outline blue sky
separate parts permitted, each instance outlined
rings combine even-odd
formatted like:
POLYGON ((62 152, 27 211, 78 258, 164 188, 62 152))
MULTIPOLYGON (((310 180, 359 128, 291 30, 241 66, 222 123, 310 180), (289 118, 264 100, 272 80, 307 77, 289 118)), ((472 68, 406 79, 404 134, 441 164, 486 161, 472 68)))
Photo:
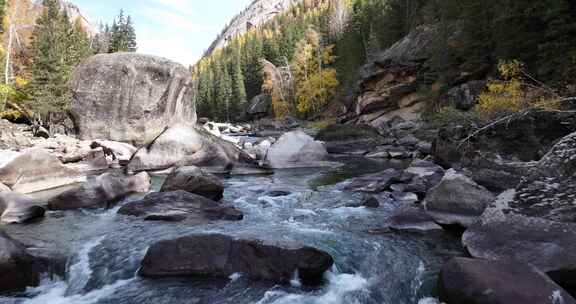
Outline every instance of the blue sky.
POLYGON ((248 5, 253 0, 72 0, 94 25, 101 21, 110 22, 118 14, 120 9, 124 9, 134 20, 137 32, 138 46, 138 52, 161 56, 187 65, 195 63, 228 21, 248 5))

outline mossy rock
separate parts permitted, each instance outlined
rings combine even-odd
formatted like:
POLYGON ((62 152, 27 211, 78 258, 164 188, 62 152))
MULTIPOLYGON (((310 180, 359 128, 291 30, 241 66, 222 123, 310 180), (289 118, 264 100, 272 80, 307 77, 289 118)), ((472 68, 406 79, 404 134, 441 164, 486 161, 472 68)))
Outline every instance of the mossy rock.
POLYGON ((316 137, 317 140, 326 141, 345 141, 365 139, 375 139, 379 140, 383 137, 378 133, 376 129, 368 125, 361 124, 355 125, 333 124, 319 131, 316 137))

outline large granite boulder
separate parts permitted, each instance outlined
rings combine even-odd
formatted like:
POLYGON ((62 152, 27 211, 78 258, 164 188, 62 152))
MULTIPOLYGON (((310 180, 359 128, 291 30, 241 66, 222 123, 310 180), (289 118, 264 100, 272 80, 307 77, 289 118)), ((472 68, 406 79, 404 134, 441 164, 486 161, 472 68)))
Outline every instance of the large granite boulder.
POLYGON ((241 150, 232 143, 219 138, 202 129, 191 126, 187 124, 180 124, 166 129, 162 132, 153 140, 134 154, 126 167, 131 171, 158 170, 166 169, 175 166, 193 166, 225 169, 230 171, 238 167, 255 167, 255 160, 251 158, 248 154, 241 150))
POLYGON ((534 167, 530 175, 526 176, 516 189, 515 198, 509 204, 509 212, 526 216, 544 218, 549 220, 561 222, 576 223, 576 209, 574 204, 576 196, 576 133, 572 133, 559 141, 534 167))
POLYGON ((0 193, 0 221, 4 223, 15 224, 25 223, 44 216, 45 210, 42 203, 24 194, 13 192, 0 193))
POLYGON ((166 179, 160 190, 162 192, 169 192, 179 190, 183 190, 195 194, 200 195, 212 200, 217 201, 221 200, 223 198, 224 186, 221 180, 217 177, 204 171, 197 167, 190 166, 188 167, 180 167, 174 170, 166 179))
POLYGON ((145 172, 132 176, 122 176, 106 173, 99 176, 90 178, 87 182, 78 187, 69 190, 49 199, 47 207, 51 210, 65 210, 85 208, 106 208, 128 195, 135 193, 147 193, 150 189, 151 183, 150 176, 145 172))
POLYGON ((472 257, 493 260, 511 259, 535 266, 541 271, 546 273, 557 283, 571 291, 576 291, 576 238, 576 224, 554 222, 545 219, 512 214, 507 214, 509 201, 514 198, 514 191, 507 191, 499 196, 497 200, 486 209, 479 222, 469 228, 463 235, 462 240, 463 244, 472 257))
POLYGON ((85 172, 65 166, 56 156, 40 149, 31 149, 22 153, 4 152, 0 153, 0 182, 11 188, 14 192, 29 193, 75 183, 80 182, 85 180, 85 172))
POLYGON ((179 221, 186 220, 193 223, 203 223, 215 220, 241 220, 243 217, 243 213, 237 209, 229 205, 220 202, 216 202, 199 195, 180 190, 176 191, 168 192, 151 193, 141 200, 127 203, 118 210, 119 214, 141 217, 147 220, 179 221))
POLYGON ((427 194, 425 200, 426 211, 440 224, 447 225, 457 225, 467 227, 473 225, 482 214, 486 208, 495 198, 492 193, 476 183, 466 176, 457 172, 453 169, 449 169, 446 173, 440 183, 430 190, 427 194))
POLYGON ((37 260, 29 254, 23 245, 9 237, 9 236, 0 230, 0 292, 23 290, 30 286, 38 286, 40 279, 40 274, 37 260))
POLYGON ((440 275, 439 284, 440 300, 448 304, 532 304, 563 304, 576 303, 576 300, 547 276, 530 265, 512 261, 490 261, 478 259, 460 258, 454 258, 444 265, 440 275))
POLYGON ((115 53, 113 54, 98 54, 84 61, 74 72, 72 84, 73 98, 71 112, 80 137, 84 139, 103 139, 140 144, 146 143, 157 135, 167 126, 182 122, 196 124, 196 115, 194 98, 195 86, 190 73, 184 66, 162 58, 134 53, 115 53))
POLYGON ((268 245, 252 240, 235 239, 229 236, 214 234, 206 235, 192 235, 173 240, 160 241, 149 248, 142 262, 139 274, 145 277, 190 276, 210 276, 228 278, 233 274, 240 273, 254 280, 268 280, 286 283, 293 279, 296 274, 303 284, 317 284, 322 282, 325 271, 329 270, 333 263, 333 259, 329 254, 311 247, 287 248, 268 245))
POLYGON ((326 149, 322 143, 313 139, 313 138, 301 131, 292 131, 281 136, 276 143, 274 143, 268 151, 266 159, 267 163, 273 168, 290 168, 313 167, 318 167, 325 166, 327 162, 324 162, 328 155, 326 149))
POLYGON ((394 213, 387 221, 387 226, 392 230, 412 232, 420 232, 437 231, 442 230, 442 227, 438 225, 430 215, 426 213, 424 209, 419 206, 413 205, 409 205, 396 210, 394 213))

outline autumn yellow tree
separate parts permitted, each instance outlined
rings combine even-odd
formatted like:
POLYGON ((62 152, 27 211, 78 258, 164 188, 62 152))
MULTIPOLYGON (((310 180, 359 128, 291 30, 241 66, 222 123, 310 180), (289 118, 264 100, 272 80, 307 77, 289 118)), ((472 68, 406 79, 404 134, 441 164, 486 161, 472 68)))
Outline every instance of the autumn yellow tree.
POLYGON ((295 53, 291 64, 291 68, 293 75, 295 90, 296 108, 301 115, 306 116, 320 112, 334 95, 339 84, 336 70, 329 67, 336 59, 333 53, 334 45, 323 46, 321 36, 317 31, 310 29, 306 32, 305 37, 297 43, 295 53))
POLYGON ((544 85, 537 85, 530 83, 535 81, 531 76, 524 72, 524 66, 519 60, 513 60, 509 61, 501 61, 498 66, 501 79, 490 81, 487 86, 487 90, 479 96, 476 109, 484 118, 491 119, 502 115, 515 113, 524 110, 532 108, 546 110, 559 110, 561 107, 561 98, 554 90, 544 85), (526 78, 532 81, 527 81, 526 78))

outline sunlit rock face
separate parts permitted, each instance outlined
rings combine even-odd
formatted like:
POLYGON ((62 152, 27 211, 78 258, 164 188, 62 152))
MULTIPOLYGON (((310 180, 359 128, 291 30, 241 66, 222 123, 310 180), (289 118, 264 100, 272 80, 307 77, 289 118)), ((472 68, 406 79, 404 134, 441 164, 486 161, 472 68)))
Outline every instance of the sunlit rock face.
POLYGON ((194 93, 194 83, 189 72, 184 66, 159 57, 130 53, 117 53, 113 54, 101 54, 91 57, 78 67, 74 73, 72 86, 73 90, 72 114, 79 136, 84 139, 103 139, 133 143, 139 145, 151 140, 169 126, 179 123, 195 124, 196 120, 194 93))

